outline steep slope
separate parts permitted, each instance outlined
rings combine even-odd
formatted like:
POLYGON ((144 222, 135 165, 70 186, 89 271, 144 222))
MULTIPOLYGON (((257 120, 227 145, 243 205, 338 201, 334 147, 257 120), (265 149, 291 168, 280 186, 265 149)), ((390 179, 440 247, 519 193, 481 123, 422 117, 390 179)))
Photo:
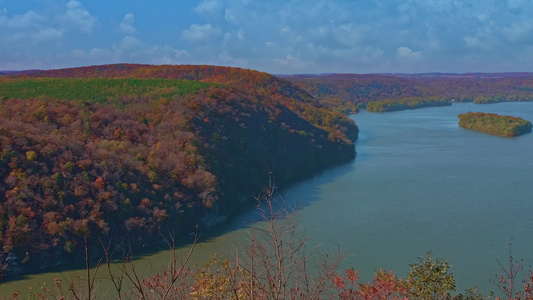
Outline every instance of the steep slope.
POLYGON ((357 135, 357 126, 343 114, 330 111, 316 102, 311 96, 286 81, 265 73, 242 69, 201 66, 166 66, 110 65, 75 69, 44 71, 0 78, 0 194, 6 197, 0 201, 0 260, 8 272, 17 273, 82 258, 86 239, 95 254, 101 248, 96 241, 119 242, 126 236, 133 245, 157 240, 159 228, 172 227, 176 233, 190 232, 196 225, 211 225, 223 219, 258 192, 271 173, 280 187, 329 166, 352 159, 355 155, 353 141, 357 135))

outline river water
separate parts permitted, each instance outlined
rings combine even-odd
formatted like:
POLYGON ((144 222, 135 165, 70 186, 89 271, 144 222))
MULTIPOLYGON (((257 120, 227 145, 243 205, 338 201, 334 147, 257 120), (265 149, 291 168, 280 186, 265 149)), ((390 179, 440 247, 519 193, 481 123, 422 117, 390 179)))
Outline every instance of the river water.
MULTIPOLYGON (((352 116, 361 131, 356 145, 357 157, 353 162, 329 169, 282 192, 286 202, 297 208, 296 214, 309 238, 309 246, 330 249, 341 248, 346 256, 341 267, 353 267, 359 271, 362 280, 370 280, 375 269, 394 270, 401 278, 407 274, 410 264, 429 251, 436 257, 448 260, 452 265, 451 272, 455 275, 458 292, 478 284, 482 293, 497 289, 489 282, 500 269, 498 262, 508 262, 511 242, 513 256, 524 260, 526 271, 533 262, 533 155, 533 133, 514 138, 498 137, 463 129, 458 126, 457 114, 469 111, 491 112, 522 117, 533 121, 533 103, 504 103, 481 105, 458 103, 445 107, 437 107, 386 113, 374 113, 362 112, 352 116)), ((236 244, 248 238, 248 226, 258 220, 257 211, 252 210, 228 223, 221 235, 214 236, 197 245, 192 262, 199 263, 213 253, 225 254, 234 250, 236 244)), ((0 284, 0 293, 16 290, 27 291, 30 286, 36 287, 54 277, 57 273, 45 273, 23 277, 20 281, 0 284)), ((140 259, 137 263, 139 272, 150 272, 168 261, 169 251, 162 251, 140 259)), ((64 277, 75 277, 83 271, 61 271, 64 277)))

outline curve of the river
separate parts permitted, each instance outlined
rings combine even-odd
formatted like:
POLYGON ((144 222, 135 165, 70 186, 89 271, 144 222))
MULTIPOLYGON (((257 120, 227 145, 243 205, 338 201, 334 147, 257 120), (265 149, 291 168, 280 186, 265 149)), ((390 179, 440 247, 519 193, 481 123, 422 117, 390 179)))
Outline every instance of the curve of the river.
MULTIPOLYGON (((469 111, 480 111, 517 116, 533 121, 533 103, 504 103, 480 105, 458 103, 447 107, 438 107, 387 113, 361 113, 352 116, 360 128, 359 139, 356 144, 357 158, 351 163, 330 169, 285 191, 286 202, 298 206, 297 214, 310 239, 309 244, 332 248, 338 245, 347 253, 342 266, 358 268, 363 280, 370 280, 375 269, 394 270, 401 278, 406 275, 410 264, 429 251, 436 257, 447 259, 453 264, 451 271, 455 275, 458 292, 477 284, 483 293, 496 289, 490 281, 499 270, 498 260, 503 263, 509 259, 509 243, 512 239, 513 256, 524 259, 526 268, 533 263, 533 185, 531 181, 533 173, 533 133, 514 138, 504 138, 463 129, 458 126, 457 114, 469 111)), ((235 248, 235 244, 247 238, 247 226, 257 220, 257 213, 252 211, 235 219, 224 228, 224 233, 197 245, 192 263, 198 263, 213 253, 229 253, 235 248)), ((7 292, 17 289, 22 291, 57 276, 54 272, 27 276, 19 281, 0 284, 0 292, 7 292)), ((138 269, 147 273, 168 261, 169 253, 163 251, 138 260, 138 269)), ((63 277, 75 276, 81 271, 62 271, 63 277)))

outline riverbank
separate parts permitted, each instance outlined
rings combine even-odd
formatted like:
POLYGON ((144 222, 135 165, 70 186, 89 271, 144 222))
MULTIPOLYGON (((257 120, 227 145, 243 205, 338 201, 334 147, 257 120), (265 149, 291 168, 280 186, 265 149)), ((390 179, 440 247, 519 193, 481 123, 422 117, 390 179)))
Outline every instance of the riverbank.
MULTIPOLYGON (((452 264, 450 271, 454 274, 458 293, 477 284, 483 295, 496 288, 490 281, 501 269, 496 261, 504 262, 509 260, 509 242, 512 242, 513 256, 529 265, 533 260, 531 254, 533 221, 528 214, 533 208, 530 199, 533 189, 528 180, 533 161, 529 152, 533 147, 533 135, 528 134, 516 139, 505 139, 461 129, 457 123, 457 115, 480 107, 470 103, 455 103, 451 106, 409 110, 386 114, 374 114, 363 111, 351 117, 358 123, 360 130, 359 138, 355 145, 358 150, 354 161, 328 169, 291 187, 283 193, 287 207, 297 207, 296 217, 308 238, 307 247, 327 251, 341 249, 346 254, 339 271, 352 267, 359 271, 360 280, 366 282, 371 280, 376 269, 394 270, 398 277, 405 278, 409 270, 408 265, 431 250, 434 257, 446 259, 452 264)), ((257 210, 252 209, 247 213, 227 222, 223 235, 204 236, 207 242, 197 245, 191 264, 201 264, 213 253, 224 255, 234 252, 238 244, 250 238, 250 224, 261 218, 257 210)), ((28 291, 28 286, 36 287, 38 282, 48 281, 59 275, 71 278, 84 275, 83 264, 79 264, 79 270, 28 276, 25 281, 2 283, 0 289, 28 291)), ((484 107, 487 112, 518 116, 529 120, 533 115, 533 103, 499 103, 484 107)), ((171 251, 163 251, 138 259, 137 272, 146 274, 166 266, 171 256, 171 251)), ((176 253, 182 259, 189 249, 183 248, 176 253)))

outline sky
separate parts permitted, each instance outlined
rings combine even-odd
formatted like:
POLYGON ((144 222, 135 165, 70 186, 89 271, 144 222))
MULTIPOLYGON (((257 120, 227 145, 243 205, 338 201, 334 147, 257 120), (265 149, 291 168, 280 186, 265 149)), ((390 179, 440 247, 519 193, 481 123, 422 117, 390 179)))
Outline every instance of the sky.
POLYGON ((262 0, 4 0, 0 0, 0 70, 51 69, 117 63, 174 64, 202 64, 241 67, 277 74, 315 73, 411 73, 434 72, 522 72, 533 71, 533 0, 262 0))

